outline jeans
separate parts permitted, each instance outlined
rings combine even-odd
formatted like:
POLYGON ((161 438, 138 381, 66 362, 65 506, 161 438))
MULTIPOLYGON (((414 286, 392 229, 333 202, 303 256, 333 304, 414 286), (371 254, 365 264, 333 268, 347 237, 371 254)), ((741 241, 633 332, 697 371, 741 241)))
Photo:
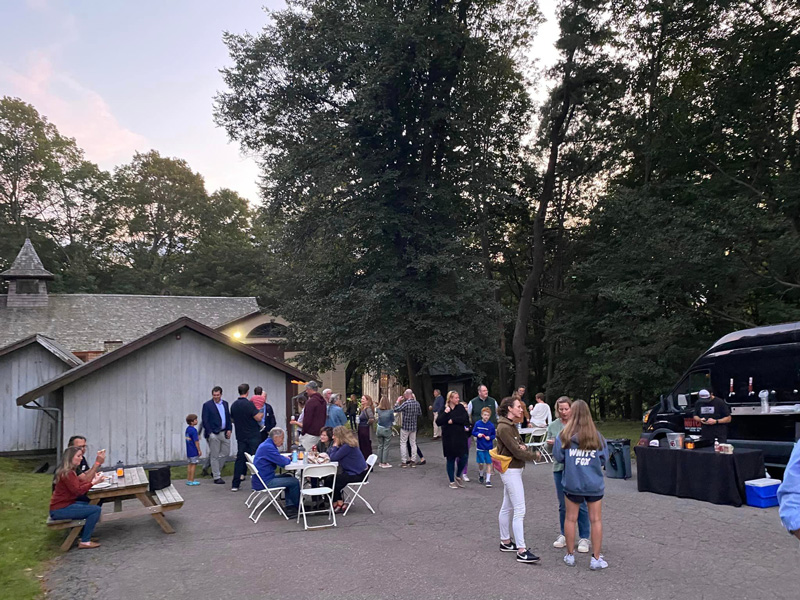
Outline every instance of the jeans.
MULTIPOLYGON (((416 451, 416 455, 420 460, 424 459, 423 453, 422 453, 420 448, 417 444, 416 451)), ((408 451, 408 456, 412 456, 411 446, 410 442, 410 438, 406 443, 407 453, 408 451)))
POLYGON ((411 460, 416 457, 417 449, 416 439, 417 431, 411 431, 400 428, 400 441, 401 463, 404 464, 410 459, 411 460))
POLYGON ((499 474, 504 485, 504 493, 502 506, 499 515, 500 540, 510 540, 510 524, 513 528, 513 535, 517 548, 527 548, 524 539, 524 518, 526 510, 524 489, 521 477, 524 469, 516 468, 508 468, 506 472, 499 474))
POLYGON ((50 511, 51 519, 60 520, 70 519, 75 520, 85 519, 85 523, 81 535, 81 542, 86 543, 91 542, 91 535, 101 515, 101 507, 97 505, 92 505, 82 502, 76 502, 66 507, 50 511))
POLYGON ((247 475, 247 470, 245 452, 254 456, 260 444, 260 438, 238 440, 237 438, 238 451, 234 469, 232 488, 239 488, 242 480, 247 475))
POLYGON ((376 435, 378 443, 378 450, 377 452, 379 464, 384 464, 389 462, 389 447, 392 435, 392 431, 390 427, 377 426, 376 435))
POLYGON ((472 441, 472 437, 470 436, 467 440, 468 449, 466 454, 465 457, 463 465, 463 471, 460 472, 464 475, 467 475, 468 462, 469 454, 469 450, 471 447, 472 441))
MULTIPOLYGON (((553 474, 559 505, 560 532, 564 536, 565 508, 565 499, 562 480, 564 471, 554 471, 553 474)), ((588 514, 588 509, 585 501, 580 505, 578 517, 578 530, 580 539, 590 539, 590 522, 588 514)))
POLYGON ((230 453, 230 439, 226 438, 224 430, 216 434, 210 433, 207 439, 209 447, 209 454, 210 462, 213 478, 217 479, 221 478, 221 466, 224 465, 224 459, 228 457, 230 453))
POLYGON ((300 484, 297 478, 291 475, 281 475, 275 477, 265 484, 269 488, 285 487, 285 507, 298 507, 300 498, 300 484))
POLYGON ((453 483, 457 472, 460 476, 466 463, 468 458, 468 453, 459 457, 447 457, 446 468, 450 483, 453 483))

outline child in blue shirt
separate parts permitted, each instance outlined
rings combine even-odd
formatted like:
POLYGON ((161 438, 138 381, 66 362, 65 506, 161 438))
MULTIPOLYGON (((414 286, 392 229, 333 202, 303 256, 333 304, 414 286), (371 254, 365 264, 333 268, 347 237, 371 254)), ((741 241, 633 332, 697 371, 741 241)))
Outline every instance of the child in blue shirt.
POLYGON ((489 452, 493 447, 493 442, 496 436, 496 430, 494 424, 489 420, 491 417, 491 410, 488 406, 481 410, 481 416, 482 420, 475 423, 472 432, 472 436, 476 437, 477 450, 476 451, 476 461, 478 465, 479 473, 479 483, 485 483, 486 487, 491 487, 492 462, 489 452))
POLYGON ((188 461, 187 470, 187 480, 186 485, 193 486, 200 485, 200 482, 195 480, 195 474, 196 466, 202 453, 200 448, 199 437, 196 427, 198 422, 198 418, 196 414, 189 414, 186 418, 187 427, 185 433, 186 448, 188 461))

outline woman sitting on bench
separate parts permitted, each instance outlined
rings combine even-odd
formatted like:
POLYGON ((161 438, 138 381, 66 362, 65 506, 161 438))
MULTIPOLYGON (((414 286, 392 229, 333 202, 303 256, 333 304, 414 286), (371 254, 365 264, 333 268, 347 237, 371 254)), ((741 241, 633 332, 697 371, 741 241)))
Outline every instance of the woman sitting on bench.
POLYGON ((91 535, 100 517, 101 510, 100 506, 77 500, 77 498, 86 494, 91 487, 104 479, 101 474, 95 474, 91 480, 85 481, 80 480, 77 473, 83 457, 83 448, 69 447, 64 452, 61 463, 56 472, 56 485, 50 503, 50 517, 54 520, 85 520, 81 536, 79 547, 84 549, 100 547, 99 543, 91 542, 91 535))

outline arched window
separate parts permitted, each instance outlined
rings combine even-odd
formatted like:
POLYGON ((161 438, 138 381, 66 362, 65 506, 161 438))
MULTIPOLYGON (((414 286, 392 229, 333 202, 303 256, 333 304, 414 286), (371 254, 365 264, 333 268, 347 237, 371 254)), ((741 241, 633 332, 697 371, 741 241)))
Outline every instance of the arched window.
POLYGON ((256 327, 248 333, 247 338, 285 338, 287 333, 287 329, 285 325, 273 322, 262 324, 256 327))

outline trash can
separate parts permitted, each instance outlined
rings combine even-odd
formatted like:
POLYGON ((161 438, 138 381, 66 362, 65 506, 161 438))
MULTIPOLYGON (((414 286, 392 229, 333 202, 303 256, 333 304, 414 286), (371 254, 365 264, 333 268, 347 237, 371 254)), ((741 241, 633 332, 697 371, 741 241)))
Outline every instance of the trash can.
POLYGON ((631 460, 631 439, 608 439, 607 443, 609 455, 609 459, 606 463, 606 477, 627 479, 632 477, 631 460))

